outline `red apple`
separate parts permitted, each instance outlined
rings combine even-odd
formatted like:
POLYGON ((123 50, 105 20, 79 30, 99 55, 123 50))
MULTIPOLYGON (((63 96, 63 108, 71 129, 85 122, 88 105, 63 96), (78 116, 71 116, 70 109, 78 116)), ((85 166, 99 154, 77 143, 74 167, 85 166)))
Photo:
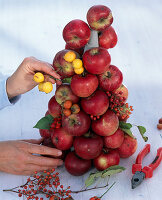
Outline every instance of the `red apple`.
POLYGON ((76 137, 74 141, 74 148, 77 155, 82 158, 88 160, 93 159, 99 156, 102 150, 103 146, 103 140, 100 136, 92 134, 89 134, 89 132, 86 136, 86 133, 84 136, 76 137))
POLYGON ((112 26, 109 27, 101 32, 99 34, 99 46, 106 49, 113 48, 117 43, 118 38, 117 37, 116 33, 112 26))
POLYGON ((114 148, 112 149, 120 147, 124 140, 124 132, 122 130, 118 128, 118 129, 113 135, 107 136, 106 136, 103 138, 104 142, 104 146, 108 148, 114 148))
POLYGON ((128 96, 128 91, 127 87, 122 84, 120 87, 113 91, 113 95, 114 94, 120 97, 120 99, 121 97, 124 104, 127 100, 128 96))
POLYGON ((94 164, 96 168, 96 169, 101 171, 106 169, 110 167, 110 166, 117 165, 118 165, 120 161, 120 157, 118 152, 115 150, 111 150, 107 151, 107 149, 104 153, 104 150, 98 157, 94 159, 94 164))
POLYGON ((44 138, 43 143, 42 141, 42 145, 53 148, 55 148, 54 144, 52 142, 51 137, 47 137, 49 138, 44 138))
MULTIPOLYGON (((70 50, 61 50, 63 51, 59 51, 55 56, 53 62, 53 67, 61 77, 62 79, 66 77, 70 77, 75 74, 73 66, 71 62, 67 62, 64 58, 64 55, 70 50)), ((74 53, 78 56, 76 57, 79 58, 78 52, 77 54, 76 52, 74 53)))
POLYGON ((85 76, 78 75, 74 75, 72 78, 71 83, 71 88, 74 94, 80 97, 87 97, 89 96, 97 89, 98 85, 98 78, 94 75, 90 74, 86 74, 85 76))
POLYGON ((60 85, 56 91, 55 95, 56 101, 60 104, 61 104, 67 100, 71 100, 73 104, 78 102, 79 101, 79 97, 75 95, 72 91, 70 87, 70 85, 63 84, 61 85, 60 85))
POLYGON ((107 110, 109 106, 109 100, 107 94, 101 90, 96 90, 92 95, 86 98, 82 98, 81 101, 81 105, 84 111, 88 114, 95 116, 103 115, 107 110))
POLYGON ((68 154, 65 159, 65 167, 67 171, 71 174, 75 176, 80 176, 86 173, 91 167, 91 160, 84 160, 80 158, 76 155, 74 151, 69 153, 68 154))
POLYGON ((61 114, 61 108, 60 104, 58 104, 55 98, 55 96, 54 96, 49 100, 48 105, 48 110, 49 114, 53 116, 55 118, 56 116, 56 118, 60 116, 61 114))
POLYGON ((106 110, 108 111, 98 120, 94 121, 92 121, 92 126, 91 126, 93 131, 97 134, 103 136, 109 136, 115 133, 119 126, 119 122, 118 118, 114 112, 110 110, 106 110))
MULTIPOLYGON (((42 141, 42 145, 52 148, 56 148, 52 142, 51 137, 47 138, 44 138, 43 143, 42 141)), ((57 157, 55 156, 43 155, 41 156, 48 157, 56 158, 59 159, 57 158, 64 160, 66 155, 67 155, 68 151, 66 150, 67 151, 62 151, 62 155, 57 157)))
MULTIPOLYGON (((42 138, 43 137, 44 139, 48 138, 47 139, 51 137, 51 134, 49 129, 39 129, 39 132, 42 138)), ((50 114, 48 110, 45 114, 45 116, 49 115, 50 114)), ((56 107, 57 107, 57 106, 56 105, 56 107)))
POLYGON ((106 49, 100 47, 97 47, 90 49, 86 51, 83 55, 83 62, 84 66, 89 73, 96 74, 100 74, 104 73, 107 69, 108 71, 109 64, 110 66, 111 59, 110 55, 106 49))
POLYGON ((67 43, 65 46, 65 49, 72 50, 76 52, 81 56, 83 55, 84 51, 84 47, 75 49, 70 47, 67 43))
POLYGON ((121 145, 118 149, 119 154, 121 158, 127 158, 134 154, 137 148, 137 141, 136 139, 129 136, 130 135, 125 134, 123 143, 121 145))
POLYGON ((89 27, 88 24, 81 20, 77 19, 71 21, 64 27, 63 32, 63 37, 65 41, 71 48, 75 48, 75 49, 83 47, 87 44, 90 38, 90 36, 91 32, 89 27))
POLYGON ((103 30, 111 25, 113 21, 112 13, 110 9, 107 7, 103 5, 94 5, 96 6, 92 6, 88 11, 87 15, 87 19, 88 23, 92 29, 99 31, 103 30))
POLYGON ((90 125, 91 121, 89 116, 85 113, 82 111, 80 111, 80 112, 76 114, 72 114, 69 116, 68 117, 64 116, 63 115, 62 121, 62 125, 67 132, 73 136, 80 136, 86 133, 90 127, 90 125))
POLYGON ((107 91, 111 91, 115 90, 121 86, 123 80, 123 76, 121 71, 115 66, 114 65, 110 65, 107 71, 106 71, 102 74, 98 75, 99 81, 99 85, 103 90, 107 91))
POLYGON ((39 134, 40 132, 41 137, 46 138, 47 138, 51 137, 51 134, 49 130, 47 129, 39 129, 39 134))
POLYGON ((58 149, 62 150, 66 150, 70 149, 73 143, 73 136, 72 136, 69 134, 68 133, 65 129, 61 127, 62 128, 57 128, 53 130, 51 130, 51 138, 53 143, 56 147, 58 149))

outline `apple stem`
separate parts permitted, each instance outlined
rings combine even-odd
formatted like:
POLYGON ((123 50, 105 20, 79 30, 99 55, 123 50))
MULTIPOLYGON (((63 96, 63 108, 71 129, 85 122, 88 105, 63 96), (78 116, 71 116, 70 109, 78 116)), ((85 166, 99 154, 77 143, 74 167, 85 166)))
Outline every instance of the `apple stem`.
POLYGON ((106 155, 109 151, 109 150, 105 148, 103 148, 103 151, 106 155))
POLYGON ((87 138, 90 137, 91 134, 90 131, 86 133, 83 135, 87 138))
POLYGON ((110 78, 111 78, 112 74, 108 71, 107 73, 107 77, 110 78))
POLYGON ((100 199, 113 187, 116 182, 114 182, 103 194, 99 197, 100 199))

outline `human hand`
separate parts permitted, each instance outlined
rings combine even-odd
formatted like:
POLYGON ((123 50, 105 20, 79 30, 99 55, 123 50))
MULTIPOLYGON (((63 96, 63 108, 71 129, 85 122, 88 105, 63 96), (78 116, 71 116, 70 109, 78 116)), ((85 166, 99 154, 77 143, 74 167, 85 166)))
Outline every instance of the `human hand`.
POLYGON ((20 140, 6 141, 0 142, 0 171, 2 171, 8 173, 19 175, 30 175, 34 173, 35 171, 39 171, 48 170, 54 168, 63 164, 63 161, 59 159, 55 158, 51 158, 37 155, 32 155, 35 154, 48 155, 57 157, 60 156, 61 151, 54 148, 47 147, 42 145, 38 145, 42 142, 42 138, 38 140, 23 140, 25 141, 20 140))
MULTIPOLYGON (((9 77, 7 81, 6 88, 8 96, 9 99, 21 94, 23 94, 28 91, 34 88, 38 83, 36 83, 33 79, 35 72, 43 72, 45 75, 45 81, 49 81, 54 84, 55 82, 55 80, 51 78, 50 78, 49 74, 50 75, 57 79, 60 79, 60 75, 59 75, 54 71, 52 67, 49 63, 38 60, 36 58, 32 57, 28 57, 27 59, 26 57, 17 69, 13 74, 13 75, 9 77)), ((61 81, 57 80, 56 82, 59 86, 61 83, 61 81)))

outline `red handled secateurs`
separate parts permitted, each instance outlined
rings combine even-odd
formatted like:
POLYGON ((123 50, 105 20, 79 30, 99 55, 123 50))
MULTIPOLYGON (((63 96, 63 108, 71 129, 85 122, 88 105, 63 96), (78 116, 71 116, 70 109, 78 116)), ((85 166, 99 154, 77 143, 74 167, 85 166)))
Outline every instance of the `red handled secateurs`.
POLYGON ((150 152, 150 144, 146 144, 144 148, 138 155, 136 159, 136 163, 132 165, 132 173, 134 174, 131 181, 132 185, 132 189, 136 188, 145 178, 151 178, 153 176, 153 172, 160 164, 162 160, 162 147, 158 148, 156 157, 155 158, 153 162, 149 165, 142 168, 142 161, 145 156, 150 152))

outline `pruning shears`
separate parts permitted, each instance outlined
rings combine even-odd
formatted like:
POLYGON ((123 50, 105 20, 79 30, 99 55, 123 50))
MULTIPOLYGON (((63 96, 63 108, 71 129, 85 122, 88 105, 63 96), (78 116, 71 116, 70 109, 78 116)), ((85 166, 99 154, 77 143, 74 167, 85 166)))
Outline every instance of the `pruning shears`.
POLYGON ((136 159, 136 163, 132 165, 132 173, 134 174, 131 181, 132 187, 132 189, 136 188, 137 186, 141 184, 142 181, 146 178, 151 178, 153 176, 153 172, 160 164, 162 160, 162 147, 158 148, 157 150, 157 154, 155 158, 151 164, 142 168, 142 161, 145 156, 150 152, 150 144, 146 144, 142 151, 141 150, 136 159))

